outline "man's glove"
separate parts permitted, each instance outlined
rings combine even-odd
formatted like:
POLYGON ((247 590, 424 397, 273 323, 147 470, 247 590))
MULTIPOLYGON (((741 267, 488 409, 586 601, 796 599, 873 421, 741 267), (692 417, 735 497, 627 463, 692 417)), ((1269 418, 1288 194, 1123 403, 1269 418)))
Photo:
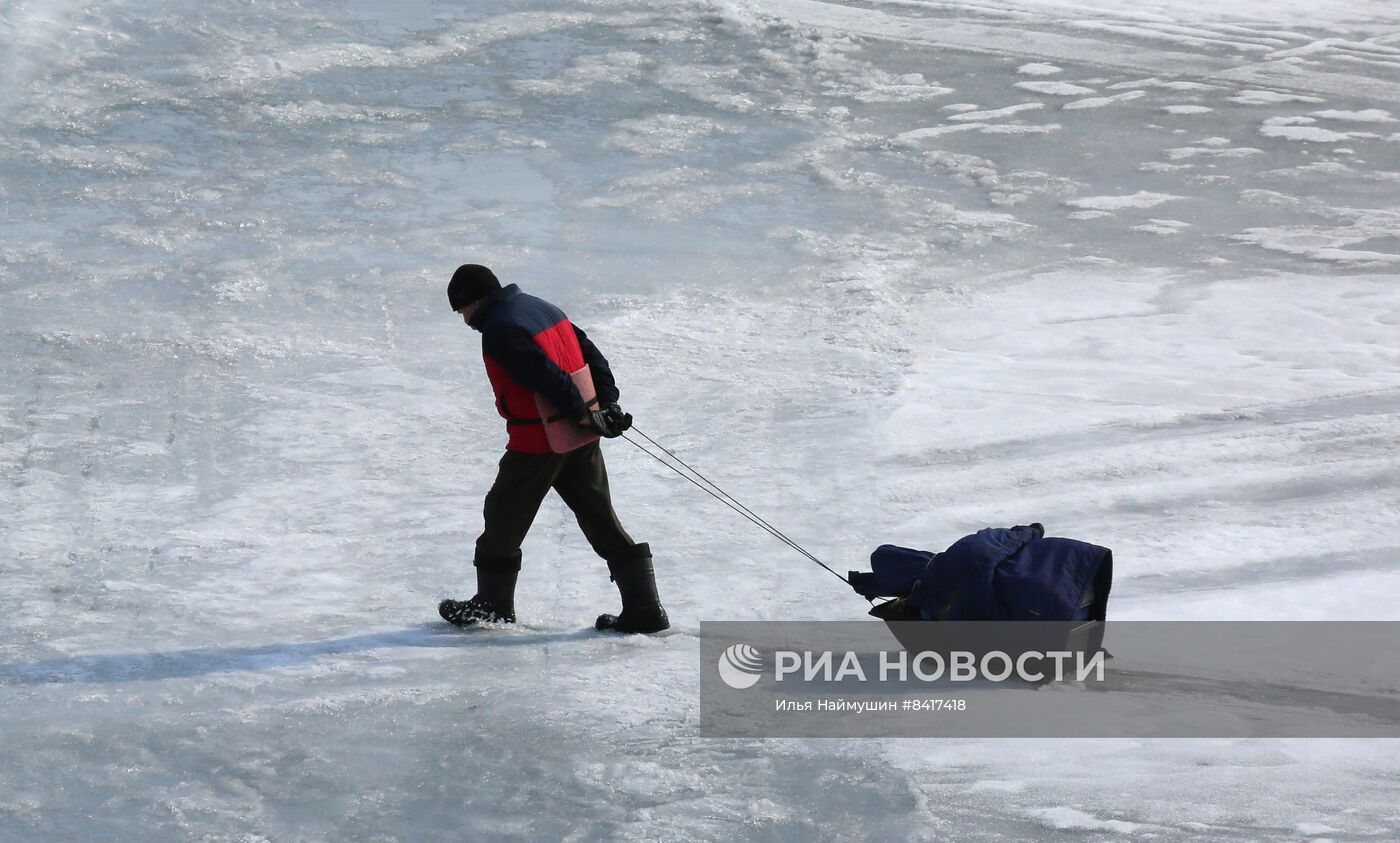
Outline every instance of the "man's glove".
POLYGON ((632 427, 632 416, 622 411, 619 405, 612 403, 603 406, 598 410, 590 412, 582 424, 605 438, 616 438, 632 427))
POLYGON ((610 403, 605 406, 603 411, 616 431, 616 435, 620 435, 624 432, 631 429, 633 421, 632 415, 624 412, 618 404, 614 403, 610 403))

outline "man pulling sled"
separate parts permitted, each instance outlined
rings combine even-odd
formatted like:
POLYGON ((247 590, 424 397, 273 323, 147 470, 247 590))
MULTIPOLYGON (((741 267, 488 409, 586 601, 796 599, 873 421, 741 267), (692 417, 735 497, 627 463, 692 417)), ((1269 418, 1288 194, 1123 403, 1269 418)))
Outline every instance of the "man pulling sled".
POLYGON ((622 599, 621 613, 598 616, 596 628, 626 633, 657 633, 670 627, 657 593, 650 545, 636 542, 626 533, 612 507, 608 478, 599 439, 617 437, 631 427, 631 417, 617 405, 619 393, 607 360, 581 329, 577 328, 557 306, 522 292, 515 283, 503 287, 489 268, 471 263, 456 269, 448 288, 449 304, 468 326, 481 333, 483 357, 499 414, 506 420, 509 439, 494 483, 484 502, 485 527, 475 544, 476 594, 468 600, 443 599, 438 610, 444 620, 458 626, 515 622, 514 593, 522 558, 521 545, 546 495, 553 488, 571 509, 592 549, 605 560, 622 599))

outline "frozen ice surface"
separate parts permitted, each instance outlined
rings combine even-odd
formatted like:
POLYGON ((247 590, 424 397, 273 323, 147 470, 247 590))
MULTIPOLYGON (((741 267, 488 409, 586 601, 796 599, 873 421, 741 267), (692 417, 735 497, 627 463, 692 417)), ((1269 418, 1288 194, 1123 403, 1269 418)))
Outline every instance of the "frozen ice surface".
POLYGON ((456 263, 475 259, 563 305, 610 354, 637 422, 835 566, 855 567, 882 541, 935 548, 979 526, 1031 521, 1115 548, 1117 618, 1399 618, 1400 427, 1400 142, 1400 7, 1388 0, 987 0, 947 3, 720 0, 713 2, 96 3, 0 2, 0 840, 851 839, 1396 839, 1400 753, 1393 741, 710 741, 697 737, 695 649, 699 619, 861 619, 861 600, 618 441, 607 446, 619 511, 637 539, 652 541, 676 635, 620 640, 587 629, 617 598, 561 504, 548 503, 526 545, 518 629, 458 634, 434 622, 438 598, 468 593, 480 505, 503 441, 471 334, 448 312, 442 286, 456 263))

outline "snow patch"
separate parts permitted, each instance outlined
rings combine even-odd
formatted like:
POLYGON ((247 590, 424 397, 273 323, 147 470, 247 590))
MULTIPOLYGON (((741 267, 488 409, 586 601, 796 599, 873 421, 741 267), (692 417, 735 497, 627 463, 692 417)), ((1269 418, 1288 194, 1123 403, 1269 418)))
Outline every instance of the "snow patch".
POLYGON ((1095 93, 1094 89, 1070 83, 1057 81, 1021 81, 1015 83, 1015 87, 1032 92, 1055 96, 1078 96, 1095 93))
POLYGON ((1132 230, 1166 236, 1178 234, 1192 225, 1183 221, 1167 219, 1149 219, 1148 223, 1132 226, 1132 230))
MULTIPOLYGON (((954 89, 926 80, 922 73, 912 73, 895 76, 871 70, 862 78, 859 85, 850 91, 851 98, 859 102, 872 103, 895 102, 910 102, 937 98, 954 92, 954 89)), ((841 92, 832 86, 828 86, 828 92, 841 92)))
POLYGON ((896 136, 894 140, 897 144, 908 146, 916 145, 921 141, 946 135, 983 129, 990 124, 972 123, 928 127, 906 131, 896 136))
POLYGON ((1168 202, 1180 200, 1181 196, 1145 191, 1139 191, 1129 195, 1084 197, 1065 201, 1064 204, 1071 207, 1099 211, 1114 211, 1126 209, 1151 208, 1168 202))
POLYGON ((1248 157, 1261 154, 1262 150, 1250 147, 1223 148, 1203 146, 1172 147, 1165 150, 1167 157, 1172 160, 1190 159, 1200 157, 1207 157, 1235 159, 1248 157))
POLYGON ((1127 88, 1154 88, 1177 91, 1184 91, 1200 92, 1216 90, 1220 90, 1221 86, 1202 83, 1176 80, 1165 80, 1155 77, 1150 77, 1145 79, 1124 81, 1108 85, 1109 90, 1117 90, 1127 88))
POLYGON ((1028 111, 1043 109, 1045 104, 1037 102, 1027 102, 997 109, 965 112, 954 115, 948 118, 951 121, 983 121, 1003 118, 1028 111))
POLYGON ((1040 62, 1032 62, 1024 64, 1017 68, 1017 73, 1024 75, 1037 76, 1044 76, 1057 74, 1062 72, 1062 68, 1050 63, 1040 62))
POLYGON ((978 122, 972 122, 922 128, 903 132, 895 137, 894 142, 903 146, 914 146, 925 140, 965 132, 973 132, 990 135, 1027 135, 1052 133, 1061 129, 1060 124, 998 124, 978 122))
POLYGON ((701 139, 719 134, 736 134, 742 131, 741 127, 725 121, 692 115, 670 114, 658 114, 636 119, 619 121, 615 125, 619 131, 602 143, 605 148, 620 149, 648 156, 680 153, 693 150, 701 139))
POLYGON ((1301 256, 1316 261, 1358 266, 1400 265, 1400 255, 1376 251, 1345 248, 1392 232, 1352 232, 1351 227, 1337 228, 1300 225, 1283 227, 1259 227, 1245 229, 1231 238, 1236 241, 1254 245, 1267 250, 1301 256))
POLYGON ((1353 111, 1331 109, 1311 112, 1314 117, 1341 121, 1375 123, 1392 123, 1398 121, 1388 111, 1380 109, 1368 109, 1353 111))
POLYGON ((1195 165, 1189 164, 1176 164, 1164 162, 1146 162, 1139 165, 1138 169, 1143 172, 1166 173, 1180 172, 1193 169, 1195 165))
POLYGON ((315 100, 308 100, 274 105, 260 105, 243 109, 244 118, 251 120, 269 120, 289 126, 306 126, 316 123, 342 121, 359 122, 406 120, 420 118, 420 113, 409 109, 393 107, 378 107, 340 103, 331 103, 315 100))
POLYGON ((1067 103, 1061 107, 1066 110, 1094 109, 1101 108, 1123 102, 1135 100, 1146 95, 1145 91, 1135 90, 1120 94, 1102 97, 1088 98, 1067 103))
POLYGON ((979 133, 989 135, 1023 135, 1046 134, 1057 132, 1062 128, 1060 124, 1054 123, 1042 124, 979 124, 979 133))
MULTIPOLYGON (((820 83, 827 96, 849 97, 853 101, 865 103, 883 103, 916 102, 940 97, 953 93, 954 89, 927 80, 922 73, 891 74, 878 68, 857 65, 844 57, 838 59, 826 53, 819 66, 828 71, 820 83)), ((784 60, 775 54, 773 58, 775 63, 784 60)))
POLYGON ((1271 105, 1296 102, 1303 103, 1321 103, 1325 101, 1321 98, 1303 95, 1261 90, 1245 90, 1228 99, 1232 102, 1249 105, 1271 105))
POLYGON ((1317 121, 1306 117, 1276 117, 1265 120, 1258 132, 1263 136, 1301 142, 1332 143, 1362 138, 1377 138, 1376 134, 1368 132, 1341 132, 1310 125, 1317 121))

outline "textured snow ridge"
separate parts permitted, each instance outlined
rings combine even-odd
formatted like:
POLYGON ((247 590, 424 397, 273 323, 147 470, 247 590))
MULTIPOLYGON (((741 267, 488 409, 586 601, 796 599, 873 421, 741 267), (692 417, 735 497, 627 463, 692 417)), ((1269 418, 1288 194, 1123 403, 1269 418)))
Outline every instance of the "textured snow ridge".
POLYGON ((477 261, 560 305, 606 352, 637 425, 837 569, 856 568, 884 541, 938 550, 979 527, 1032 522, 1115 549, 1115 619, 1400 619, 1399 463, 1400 7, 1389 0, 612 1, 604 3, 89 3, 0 3, 0 841, 581 840, 1396 840, 1399 757, 1390 741, 709 740, 699 735, 697 637, 703 619, 866 619, 866 605, 831 577, 619 440, 604 443, 618 516, 637 540, 651 543, 673 634, 639 639, 595 633, 592 618, 618 608, 617 590, 560 500, 547 500, 524 544, 516 627, 461 632, 436 619, 437 600, 473 593, 473 546, 505 438, 472 331, 448 311, 442 289, 456 264, 477 261))

